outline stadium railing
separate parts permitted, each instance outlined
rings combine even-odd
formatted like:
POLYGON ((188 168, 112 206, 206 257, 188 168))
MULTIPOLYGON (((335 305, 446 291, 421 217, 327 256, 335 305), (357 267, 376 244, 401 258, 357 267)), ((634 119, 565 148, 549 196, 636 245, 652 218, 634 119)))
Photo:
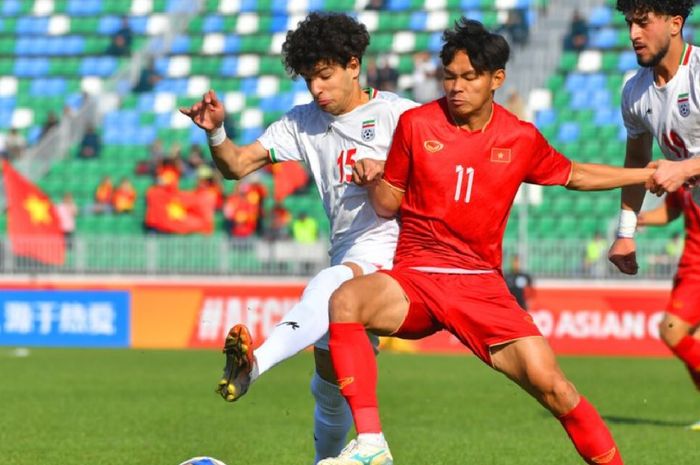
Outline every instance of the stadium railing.
MULTIPOLYGON (((64 266, 50 266, 26 258, 13 256, 8 238, 0 238, 0 275, 27 274, 48 274, 193 275, 274 276, 304 277, 313 275, 328 265, 325 240, 307 245, 289 241, 270 241, 258 239, 235 240, 223 235, 206 236, 128 235, 78 235, 69 242, 64 266)), ((505 240, 503 251, 503 264, 506 272, 512 258, 519 253, 523 270, 539 278, 566 279, 626 279, 607 262, 607 242, 599 250, 599 257, 588 264, 585 259, 588 245, 585 241, 573 239, 556 241, 529 241, 527 246, 514 240, 505 240)), ((639 253, 640 275, 629 278, 671 279, 678 258, 665 253, 668 239, 657 239, 641 243, 639 253)), ((26 238, 23 250, 32 249, 45 252, 48 242, 40 238, 26 238)))

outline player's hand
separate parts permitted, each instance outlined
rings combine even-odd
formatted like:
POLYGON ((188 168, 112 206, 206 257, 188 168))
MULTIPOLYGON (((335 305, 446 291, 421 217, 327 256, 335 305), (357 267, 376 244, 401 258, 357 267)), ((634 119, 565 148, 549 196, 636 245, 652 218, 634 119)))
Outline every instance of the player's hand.
POLYGON ((655 168, 656 171, 648 182, 646 187, 653 193, 659 196, 667 192, 674 192, 690 180, 691 177, 686 173, 686 165, 684 161, 676 162, 665 160, 657 160, 648 165, 649 168, 655 168))
POLYGON ((384 169, 385 162, 383 161, 371 159, 362 159, 357 161, 356 161, 353 167, 353 182, 360 186, 365 186, 381 179, 384 169))
POLYGON ((636 245, 634 239, 630 238, 617 238, 609 250, 608 256, 609 260, 623 273, 631 275, 637 274, 639 268, 636 259, 636 245))
POLYGON ((194 123, 201 128, 207 131, 211 131, 222 125, 225 117, 225 110, 222 103, 218 99, 214 90, 210 90, 204 94, 201 101, 196 103, 189 108, 178 108, 181 113, 191 118, 194 123))

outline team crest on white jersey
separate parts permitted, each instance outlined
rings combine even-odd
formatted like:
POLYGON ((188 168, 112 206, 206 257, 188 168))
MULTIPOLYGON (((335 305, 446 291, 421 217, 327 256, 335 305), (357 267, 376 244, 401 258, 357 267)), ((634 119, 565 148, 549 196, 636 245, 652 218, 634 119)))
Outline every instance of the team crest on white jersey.
POLYGON ((679 112, 682 117, 688 117, 690 114, 689 94, 685 93, 678 96, 678 104, 679 112))
POLYGON ((367 120, 362 122, 361 136, 363 141, 368 142, 374 139, 375 135, 375 128, 376 124, 375 119, 370 119, 372 120, 367 120))

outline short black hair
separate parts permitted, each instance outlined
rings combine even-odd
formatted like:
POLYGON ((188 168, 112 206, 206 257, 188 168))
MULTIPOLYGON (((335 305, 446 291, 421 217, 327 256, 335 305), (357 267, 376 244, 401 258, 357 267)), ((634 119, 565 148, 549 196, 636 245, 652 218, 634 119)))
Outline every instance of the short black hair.
POLYGON ((616 9, 626 15, 629 13, 641 13, 643 14, 651 12, 659 14, 674 16, 681 16, 685 21, 690 14, 694 6, 694 0, 617 0, 616 9))
POLYGON ((440 55, 442 63, 445 67, 452 62, 457 51, 465 51, 469 58, 472 65, 479 75, 485 72, 494 72, 505 67, 510 55, 510 48, 505 38, 498 34, 489 32, 479 21, 467 19, 463 17, 455 22, 454 28, 445 30, 442 37, 444 43, 440 55))
POLYGON ((309 72, 319 63, 337 64, 346 67, 350 61, 354 57, 361 61, 370 40, 369 34, 365 26, 346 14, 336 13, 311 13, 304 20, 300 22, 295 30, 288 32, 282 48, 283 61, 286 71, 293 77, 309 72))

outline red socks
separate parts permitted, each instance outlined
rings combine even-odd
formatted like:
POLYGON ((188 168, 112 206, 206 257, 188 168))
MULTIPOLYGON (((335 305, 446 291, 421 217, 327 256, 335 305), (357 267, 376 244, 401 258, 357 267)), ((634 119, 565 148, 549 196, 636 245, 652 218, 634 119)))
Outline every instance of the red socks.
POLYGON ((572 411, 558 418, 579 453, 589 465, 624 465, 618 449, 608 429, 596 410, 582 395, 580 401, 572 411))
POLYGON ((356 430, 358 434, 369 433, 378 433, 382 431, 379 416, 376 391, 377 379, 377 368, 375 356, 371 343, 362 324, 358 323, 330 323, 330 335, 329 346, 332 359, 341 392, 346 399, 352 412, 356 430))
POLYGON ((672 352, 686 364, 691 368, 697 371, 700 370, 700 340, 695 339, 690 335, 685 335, 677 345, 671 348, 672 352))

